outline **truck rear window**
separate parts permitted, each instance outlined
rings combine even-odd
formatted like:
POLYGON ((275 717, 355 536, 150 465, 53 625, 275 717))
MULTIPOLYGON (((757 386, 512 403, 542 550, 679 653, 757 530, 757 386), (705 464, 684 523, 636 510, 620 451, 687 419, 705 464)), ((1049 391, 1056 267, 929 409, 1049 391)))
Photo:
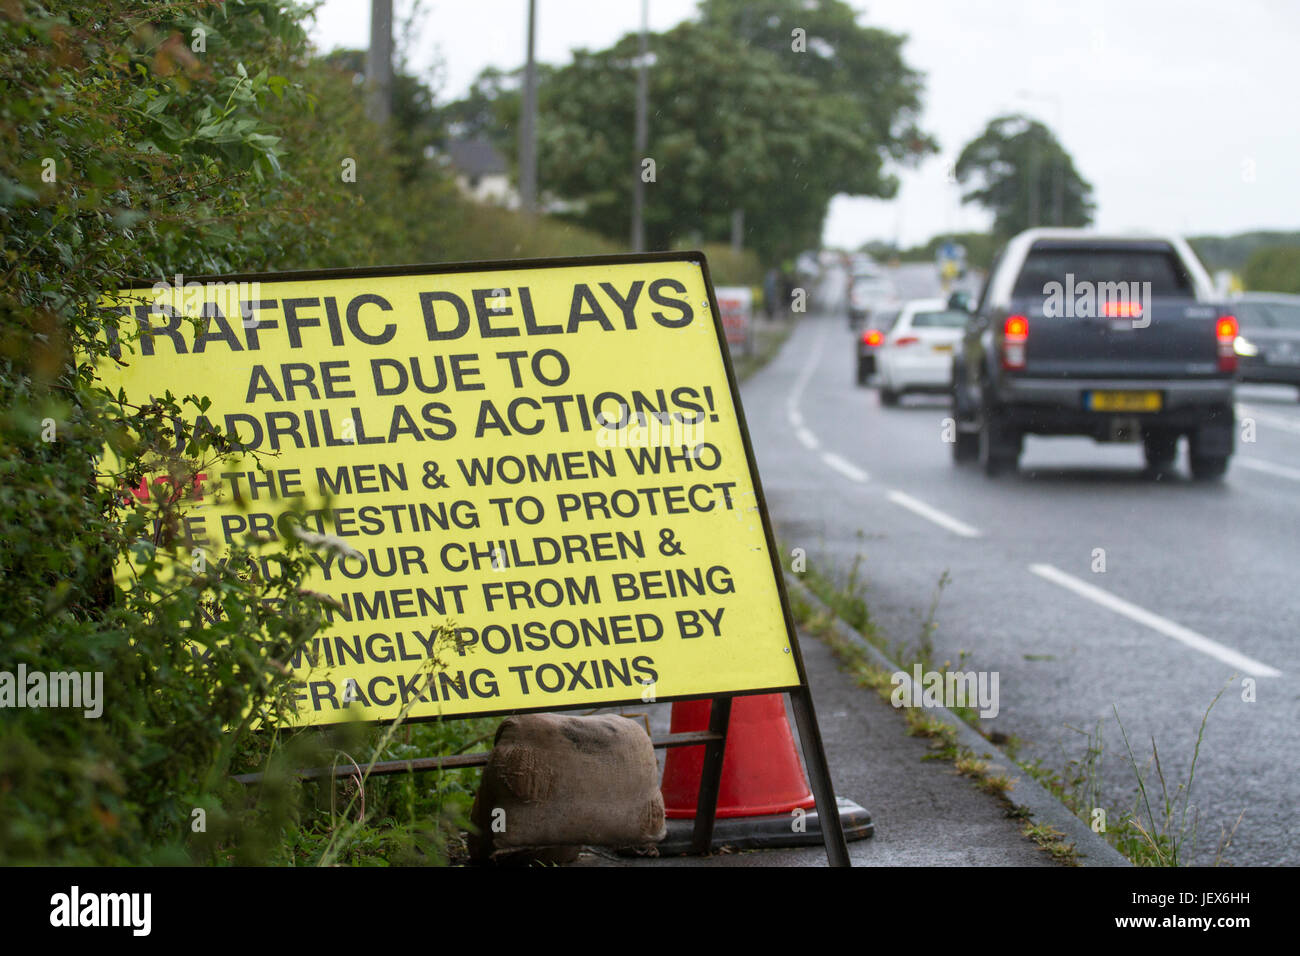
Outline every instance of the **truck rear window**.
POLYGON ((1013 295, 1017 297, 1046 296, 1048 284, 1055 282, 1065 286, 1069 275, 1076 289, 1081 283, 1150 282, 1152 296, 1194 296, 1193 286, 1173 249, 1125 248, 1112 246, 1058 245, 1042 246, 1036 243, 1029 253, 1014 286, 1013 295))

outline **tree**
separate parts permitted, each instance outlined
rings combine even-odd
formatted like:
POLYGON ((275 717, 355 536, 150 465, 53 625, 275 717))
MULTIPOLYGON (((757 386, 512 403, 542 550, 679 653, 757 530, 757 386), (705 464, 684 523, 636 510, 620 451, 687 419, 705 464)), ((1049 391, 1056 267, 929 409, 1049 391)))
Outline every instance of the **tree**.
MULTIPOLYGON (((515 140, 514 129, 518 121, 520 101, 518 90, 523 70, 503 71, 495 67, 486 67, 476 78, 466 96, 443 107, 441 113, 445 136, 468 138, 481 136, 489 138, 499 149, 508 150, 510 143, 515 140)), ((555 71, 548 64, 538 63, 537 67, 540 86, 555 71)))
POLYGON ((1095 206, 1092 200, 1092 186, 1080 176, 1068 154, 1045 125, 1020 113, 993 118, 980 136, 963 149, 955 166, 959 183, 975 185, 961 197, 964 203, 975 202, 995 213, 993 232, 1002 239, 1031 227, 1044 225, 1085 226, 1092 222, 1095 206))
MULTIPOLYGON (((856 11, 841 0, 702 0, 700 10, 702 22, 779 56, 786 70, 815 82, 822 91, 839 99, 843 119, 858 128, 876 145, 881 157, 909 164, 938 149, 932 137, 918 127, 925 76, 907 66, 901 52, 907 36, 859 25, 856 11)), ((892 197, 897 183, 889 179, 880 195, 892 197)))
MULTIPOLYGON (((389 82, 391 98, 388 135, 394 154, 399 158, 402 182, 410 183, 427 172, 427 158, 431 150, 442 142, 443 127, 433 91, 424 80, 403 70, 400 64, 392 72, 389 82)), ((367 50, 337 49, 320 59, 322 63, 345 74, 359 85, 364 79, 367 50)))
POLYGON ((1249 290, 1300 294, 1300 246, 1275 246, 1260 249, 1251 254, 1243 270, 1243 284, 1249 290))
POLYGON ((1251 257, 1259 251, 1279 246, 1300 247, 1300 231, 1275 231, 1259 230, 1225 236, 1205 235, 1188 237, 1188 242, 1206 267, 1212 271, 1223 269, 1241 272, 1251 257))
POLYGON ((649 157, 636 157, 633 149, 636 35, 626 36, 609 51, 576 54, 573 63, 553 75, 541 88, 540 171, 542 185, 579 205, 573 219, 609 236, 627 235, 630 223, 629 197, 633 175, 649 176, 645 219, 649 248, 727 238, 734 209, 744 209, 746 240, 768 259, 783 258, 818 241, 827 204, 836 191, 876 194, 882 190, 871 141, 843 124, 831 98, 823 96, 814 83, 787 73, 774 55, 748 46, 731 35, 689 22, 649 40, 655 63, 650 76, 651 132, 649 157), (834 175, 849 168, 848 155, 862 157, 850 180, 834 175))
MULTIPOLYGON (((705 22, 686 22, 665 33, 650 35, 650 147, 645 157, 635 155, 634 120, 638 36, 630 33, 606 51, 577 51, 571 64, 542 74, 539 93, 539 159, 541 188, 571 205, 566 218, 620 240, 628 234, 633 175, 654 176, 647 188, 646 235, 651 249, 728 239, 735 210, 744 212, 745 242, 769 262, 784 259, 818 242, 829 200, 837 193, 889 197, 897 190, 897 180, 886 171, 887 162, 934 148, 913 126, 920 77, 903 65, 881 31, 861 31, 848 8, 837 2, 820 6, 849 15, 839 26, 845 38, 860 30, 868 39, 844 47, 879 52, 870 77, 846 65, 836 73, 804 64, 818 52, 793 52, 789 32, 780 25, 741 31, 731 21, 742 12, 723 5, 704 8, 705 22), (851 89, 854 75, 869 85, 866 92, 851 89)), ((486 73, 468 100, 447 110, 468 127, 477 129, 518 116, 518 92, 486 73)), ((800 6, 781 1, 772 7, 788 15, 800 6)), ((499 141, 510 154, 514 152, 508 129, 499 141)))

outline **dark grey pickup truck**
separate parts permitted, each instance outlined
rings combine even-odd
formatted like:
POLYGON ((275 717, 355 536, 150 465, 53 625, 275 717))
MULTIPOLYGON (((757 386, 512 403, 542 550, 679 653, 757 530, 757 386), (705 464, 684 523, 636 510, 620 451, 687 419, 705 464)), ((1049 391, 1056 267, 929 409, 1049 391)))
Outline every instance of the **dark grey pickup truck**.
POLYGON ((1171 468, 1181 436, 1188 439, 1190 470, 1196 479, 1222 478, 1235 443, 1233 385, 1237 363, 1237 320, 1214 299, 1208 275, 1186 243, 1175 237, 1121 237, 1071 229, 1033 229, 1012 238, 994 264, 952 364, 952 414, 957 426, 953 450, 955 462, 978 460, 989 476, 1016 468, 1025 435, 1082 435, 1101 441, 1142 441, 1149 470, 1171 468))

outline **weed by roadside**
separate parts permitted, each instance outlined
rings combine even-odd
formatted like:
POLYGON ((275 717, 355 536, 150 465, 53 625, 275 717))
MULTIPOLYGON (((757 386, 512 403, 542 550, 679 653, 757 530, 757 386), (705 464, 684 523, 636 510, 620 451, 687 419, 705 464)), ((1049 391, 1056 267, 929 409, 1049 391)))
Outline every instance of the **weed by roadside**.
POLYGON ((792 319, 785 321, 772 322, 756 319, 750 324, 754 337, 754 346, 748 354, 733 354, 732 363, 738 382, 743 382, 766 365, 778 354, 793 330, 797 319, 792 319))
MULTIPOLYGON (((869 642, 888 655, 890 648, 871 624, 865 598, 865 583, 861 580, 859 563, 855 561, 844 584, 837 586, 815 569, 805 566, 802 578, 816 597, 826 605, 826 610, 817 610, 796 591, 791 600, 792 612, 802 628, 825 642, 860 686, 873 691, 890 701, 894 689, 893 672, 880 666, 857 644, 842 637, 832 624, 837 616, 851 624, 845 613, 865 624, 853 628, 866 636, 869 642)), ((922 708, 905 708, 901 712, 909 735, 929 740, 929 750, 921 759, 950 762, 955 772, 970 779, 980 790, 999 799, 1009 817, 1024 816, 1007 797, 1017 781, 995 770, 983 756, 960 744, 955 726, 922 708)), ((928 638, 933 634, 939 599, 949 579, 946 571, 941 577, 922 625, 918 649, 911 651, 900 645, 893 659, 932 668, 932 646, 928 638)), ((1076 847, 1057 831, 1027 823, 1021 832, 1064 865, 1078 865, 1076 847)), ((959 708, 961 718, 975 724, 976 713, 969 708, 959 708)), ((944 662, 945 671, 952 662, 944 662)))
MULTIPOLYGON (((1235 676, 1214 697, 1201 720, 1186 780, 1169 787, 1154 737, 1145 767, 1140 767, 1117 710, 1113 711, 1137 785, 1134 807, 1121 811, 1103 804, 1101 768, 1105 750, 1102 721, 1091 731, 1068 727, 1086 739, 1082 756, 1062 756, 1062 770, 1051 769, 1039 758, 1022 757, 1023 741, 1013 736, 987 734, 979 725, 978 714, 969 707, 949 708, 957 716, 1003 749, 1009 759, 1139 867, 1189 865, 1196 848, 1199 814, 1190 797, 1208 716, 1235 676)), ((950 579, 946 571, 940 576, 914 646, 899 643, 891 647, 872 622, 865 598, 866 584, 860 575, 860 555, 840 583, 808 564, 799 577, 832 614, 818 613, 803 599, 791 608, 806 629, 827 642, 860 684, 889 700, 893 689, 892 672, 877 666, 862 649, 838 636, 831 626, 832 616, 844 621, 905 671, 917 664, 945 675, 953 663, 934 661, 933 637, 940 598, 950 579)), ((909 734, 932 739, 931 751, 923 758, 951 761, 958 772, 970 777, 984 790, 1002 797, 1016 782, 1002 775, 990 775, 987 763, 969 750, 959 746, 952 727, 919 709, 909 708, 903 711, 909 734)), ((1024 834, 1042 845, 1050 844, 1053 858, 1076 860, 1072 843, 1066 850, 1047 827, 1027 827, 1024 834)), ((1240 815, 1230 828, 1222 829, 1213 859, 1219 864, 1242 819, 1240 815)), ((957 668, 967 659, 963 650, 957 668)))

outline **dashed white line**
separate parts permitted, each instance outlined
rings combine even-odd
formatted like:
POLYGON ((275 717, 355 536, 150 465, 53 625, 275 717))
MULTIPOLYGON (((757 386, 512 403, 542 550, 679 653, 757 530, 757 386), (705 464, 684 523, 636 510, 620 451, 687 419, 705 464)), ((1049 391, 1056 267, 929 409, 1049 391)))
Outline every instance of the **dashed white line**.
POLYGON ((834 453, 828 452, 823 452, 821 457, 826 464, 856 482, 866 482, 869 478, 869 474, 834 453))
MULTIPOLYGON (((787 417, 797 440, 809 450, 817 450, 821 445, 815 434, 806 427, 798 406, 803 393, 815 372, 825 339, 827 327, 824 323, 822 329, 810 348, 805 366, 799 375, 787 399, 787 417)), ((889 491, 887 496, 889 500, 938 525, 962 537, 973 538, 982 536, 979 530, 917 499, 899 491, 889 491)), ((869 473, 833 452, 823 451, 820 456, 825 464, 854 482, 865 483, 871 479, 869 473)))
POLYGON ((1152 612, 1146 610, 1047 564, 1033 564, 1028 567, 1032 573, 1063 587, 1106 608, 1168 636, 1198 651, 1230 665, 1240 671, 1259 677, 1278 677, 1283 675, 1278 670, 1152 612))
POLYGON ((969 525, 913 497, 898 491, 889 491, 887 497, 895 503, 960 536, 969 538, 980 537, 982 532, 969 525))
POLYGON ((1300 470, 1276 464, 1265 460, 1248 457, 1237 456, 1233 462, 1238 466, 1300 482, 1300 470))
MULTIPOLYGON (((1076 594, 1248 674, 1260 677, 1280 677, 1282 672, 1205 636, 1096 587, 1047 564, 1030 564, 1029 571, 1076 594)), ((806 426, 797 405, 814 372, 825 338, 825 328, 809 350, 808 360, 787 399, 787 416, 798 440, 810 450, 818 449, 820 442, 806 426)), ((890 501, 962 537, 975 538, 983 536, 979 530, 903 492, 889 489, 886 496, 890 501)), ((1259 459, 1237 456, 1236 463, 1248 469, 1300 481, 1300 470, 1259 459)), ((1256 410, 1239 404, 1236 411, 1268 425, 1300 434, 1300 420, 1256 410)), ((870 477, 868 473, 832 452, 822 452, 822 460, 830 467, 856 482, 866 482, 870 477)))
POLYGON ((795 383, 788 398, 788 411, 791 416, 798 414, 798 405, 803 392, 815 371, 824 343, 827 333, 827 327, 824 322, 820 331, 809 350, 806 364, 795 383))

